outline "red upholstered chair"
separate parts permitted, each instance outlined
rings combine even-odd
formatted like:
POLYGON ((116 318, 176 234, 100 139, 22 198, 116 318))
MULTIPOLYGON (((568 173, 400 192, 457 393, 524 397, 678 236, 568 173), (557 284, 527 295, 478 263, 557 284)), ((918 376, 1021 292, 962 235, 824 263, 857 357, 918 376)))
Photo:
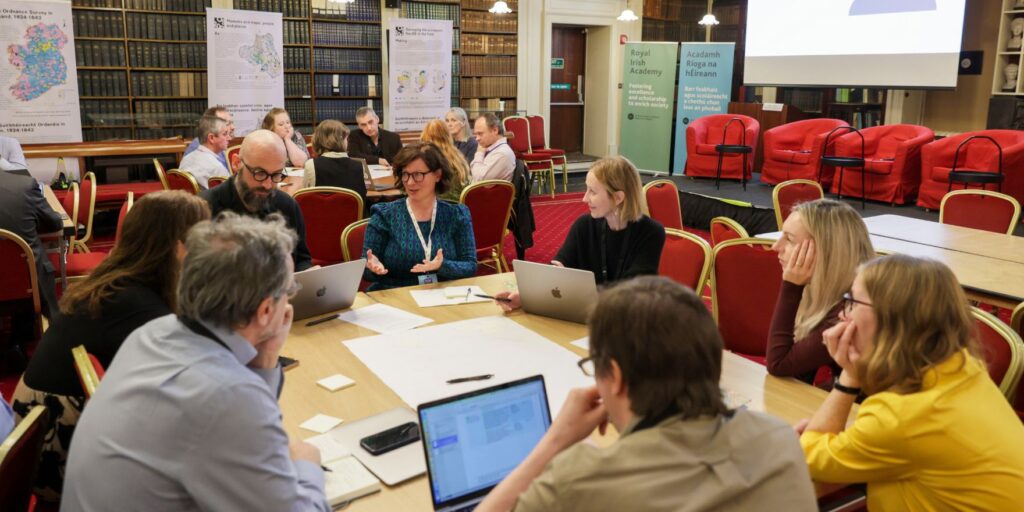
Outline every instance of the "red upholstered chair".
MULTIPOLYGON (((65 271, 69 282, 80 280, 89 274, 107 257, 108 253, 100 250, 83 253, 68 253, 66 257, 65 271)), ((115 247, 121 238, 123 224, 124 220, 134 203, 134 192, 129 191, 120 209, 115 231, 114 242, 115 247)), ((56 268, 59 264, 57 260, 58 255, 50 254, 51 261, 56 268)))
POLYGON ((167 178, 171 190, 180 190, 198 195, 200 191, 200 187, 198 183, 195 179, 189 172, 176 169, 167 171, 167 178))
POLYGON ((658 274, 670 278, 695 290, 698 295, 702 293, 710 275, 712 259, 712 248, 705 240, 698 236, 678 229, 666 228, 666 238, 660 260, 658 274))
POLYGON ((1024 343, 1019 335, 1010 327, 991 314, 976 307, 971 307, 971 311, 974 318, 981 348, 988 367, 989 375, 1009 401, 1012 400, 1022 374, 1024 370, 1024 343))
POLYGON ((788 218, 794 206, 800 203, 817 200, 825 197, 821 186, 817 181, 798 179, 783 182, 775 186, 773 190, 773 203, 777 225, 781 232, 784 221, 788 218))
POLYGON ((997 184, 989 184, 982 187, 988 190, 998 191, 1013 197, 1020 203, 1024 200, 1024 131, 1014 130, 985 130, 965 133, 940 139, 925 145, 922 149, 921 182, 918 195, 917 206, 934 210, 940 208, 941 199, 951 188, 958 189, 967 188, 959 183, 950 183, 949 174, 953 169, 956 158, 956 170, 967 172, 973 171, 996 172, 1000 169, 999 148, 983 137, 988 137, 1001 148, 1002 157, 1001 168, 1005 176, 1000 188, 997 184), (957 157, 957 147, 972 137, 976 137, 962 147, 957 157))
MULTIPOLYGON (((776 127, 763 132, 763 159, 761 171, 761 182, 774 184, 793 179, 818 180, 818 166, 822 152, 822 148, 826 135, 835 128, 848 125, 843 120, 821 118, 797 121, 776 127)), ((827 168, 822 176, 822 185, 830 186, 832 178, 831 168, 827 168)))
MULTIPOLYGON (((1013 406, 1021 420, 1024 421, 1024 378, 1021 377, 1015 390, 1013 401, 1013 406)), ((1020 303, 1014 310, 1011 317, 1011 325, 1013 330, 1020 336, 1024 337, 1024 303, 1020 303)))
POLYGON ((537 115, 527 115, 530 130, 531 152, 550 155, 554 166, 561 166, 562 172, 563 192, 567 192, 567 162, 565 156, 566 152, 561 149, 550 148, 547 145, 545 133, 545 120, 543 116, 537 115))
POLYGON ((675 183, 670 180, 665 179, 653 181, 645 185, 643 189, 650 216, 652 219, 656 220, 666 228, 682 230, 683 224, 679 196, 675 183))
POLYGON ((78 230, 72 244, 70 245, 71 251, 84 252, 91 252, 88 244, 92 239, 93 220, 96 208, 96 180, 95 175, 91 172, 87 172, 82 179, 78 187, 78 204, 76 208, 75 220, 78 226, 78 230))
POLYGON ((121 238, 124 220, 130 210, 134 205, 134 193, 129 191, 125 202, 120 209, 115 232, 115 245, 121 238))
POLYGON ((208 179, 208 188, 213 188, 227 181, 230 178, 226 176, 213 176, 208 179))
POLYGON ((309 158, 317 158, 318 155, 316 153, 313 148, 313 144, 311 142, 306 144, 306 148, 308 155, 309 153, 309 158))
MULTIPOLYGON (((903 204, 916 196, 921 179, 920 167, 922 146, 934 140, 934 132, 926 127, 907 124, 872 126, 859 131, 864 136, 864 144, 866 171, 864 176, 867 190, 863 197, 893 204, 903 204)), ((846 168, 841 192, 837 180, 832 181, 831 190, 833 194, 862 197, 860 167, 846 168)), ((860 157, 861 139, 855 132, 837 137, 833 152, 835 156, 860 157)))
POLYGON ((34 339, 39 340, 42 334, 41 313, 41 299, 39 289, 36 261, 31 248, 19 235, 7 230, 0 229, 0 266, 3 270, 0 274, 0 302, 31 300, 34 313, 34 339))
POLYGON ((757 120, 751 117, 737 114, 714 114, 698 118, 690 122, 686 129, 686 140, 687 154, 685 174, 692 177, 717 177, 719 164, 721 156, 721 178, 741 180, 745 183, 752 175, 754 160, 751 154, 719 153, 715 147, 721 145, 742 145, 756 148, 760 132, 760 126, 757 120))
POLYGON ((726 217, 716 217, 711 220, 710 229, 713 247, 717 247, 720 243, 730 240, 741 238, 751 238, 744 227, 733 219, 726 217))
POLYGON ((940 204, 940 213, 939 222, 942 223, 1012 235, 1019 221, 1021 209, 1020 203, 1012 197, 1005 194, 984 190, 971 190, 954 190, 944 196, 940 204))
POLYGON ((503 244, 515 196, 515 189, 511 182, 500 180, 486 180, 470 184, 461 192, 460 203, 466 205, 470 211, 475 239, 477 259, 480 264, 494 267, 498 273, 512 270, 504 256, 503 244))
POLYGON ((775 302, 781 286, 782 272, 776 253, 771 250, 772 241, 750 238, 724 241, 715 247, 712 280, 712 294, 713 312, 726 349, 760 363, 764 364, 766 344, 775 302))
POLYGON ((528 171, 532 174, 541 174, 541 179, 537 180, 539 192, 543 190, 544 181, 546 177, 552 199, 555 193, 554 184, 554 165, 551 155, 533 152, 530 140, 530 131, 528 119, 520 116, 508 116, 503 121, 503 125, 508 138, 508 143, 518 159, 522 160, 526 163, 528 171))
POLYGON ((351 224, 343 230, 341 237, 341 246, 344 262, 352 261, 362 257, 362 251, 365 232, 370 219, 363 219, 351 224))
POLYGON ((363 218, 363 201, 359 194, 351 190, 337 187, 313 187, 296 191, 294 198, 302 212, 305 223, 307 244, 309 248, 313 264, 325 266, 344 261, 344 255, 338 243, 343 232, 349 225, 363 218))
POLYGON ((0 445, 0 510, 11 511, 25 511, 29 509, 32 493, 32 485, 36 478, 41 453, 47 430, 48 414, 45 406, 39 405, 32 408, 22 420, 0 445))
POLYGON ((238 145, 230 147, 226 150, 226 158, 229 166, 229 170, 232 175, 236 174, 237 170, 233 168, 232 163, 232 156, 236 154, 240 154, 241 145, 238 145))
POLYGON ((83 389, 85 398, 90 398, 95 392, 105 372, 103 367, 95 356, 87 352, 84 345, 80 345, 72 348, 72 355, 76 372, 83 389))

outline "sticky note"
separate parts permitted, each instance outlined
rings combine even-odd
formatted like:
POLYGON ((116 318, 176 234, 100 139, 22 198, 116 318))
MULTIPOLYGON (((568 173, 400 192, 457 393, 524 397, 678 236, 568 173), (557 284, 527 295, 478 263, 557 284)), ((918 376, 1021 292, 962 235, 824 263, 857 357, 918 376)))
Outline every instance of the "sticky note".
POLYGON ((336 426, 342 423, 342 419, 322 414, 319 414, 300 424, 300 429, 301 428, 322 434, 328 432, 336 426))
POLYGON ((355 384, 354 380, 341 374, 337 374, 321 379, 317 383, 318 385, 332 392, 340 390, 355 384))

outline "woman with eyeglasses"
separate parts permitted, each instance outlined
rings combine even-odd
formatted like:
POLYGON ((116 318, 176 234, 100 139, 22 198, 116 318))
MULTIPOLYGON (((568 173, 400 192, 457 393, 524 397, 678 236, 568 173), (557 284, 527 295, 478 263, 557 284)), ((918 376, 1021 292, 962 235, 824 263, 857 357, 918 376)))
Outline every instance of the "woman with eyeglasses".
POLYGON ((797 426, 811 475, 816 481, 842 483, 867 482, 869 510, 1019 510, 1024 500, 1024 427, 989 375, 976 340, 977 334, 965 294, 951 270, 940 262, 895 254, 865 263, 855 277, 839 322, 823 333, 825 347, 842 370, 835 386, 813 417, 797 426), (855 420, 847 427, 848 417, 857 395, 867 395, 857 411, 855 420))
POLYGON ((373 206, 364 239, 363 255, 367 260, 366 279, 372 282, 370 290, 376 290, 465 278, 475 275, 477 267, 475 240, 469 211, 465 205, 448 203, 438 199, 451 185, 453 174, 445 158, 433 143, 412 143, 400 150, 392 163, 396 178, 396 186, 404 190, 407 196, 400 200, 373 206))
POLYGON ((810 383, 814 381, 816 373, 821 367, 829 367, 835 377, 839 370, 821 342, 822 332, 838 322, 840 298, 853 281, 857 266, 873 258, 875 254, 864 222, 852 207, 839 201, 823 199, 797 205, 783 224, 782 235, 773 246, 783 270, 783 281, 776 304, 767 342, 766 362, 769 373, 776 376, 795 377, 810 383))

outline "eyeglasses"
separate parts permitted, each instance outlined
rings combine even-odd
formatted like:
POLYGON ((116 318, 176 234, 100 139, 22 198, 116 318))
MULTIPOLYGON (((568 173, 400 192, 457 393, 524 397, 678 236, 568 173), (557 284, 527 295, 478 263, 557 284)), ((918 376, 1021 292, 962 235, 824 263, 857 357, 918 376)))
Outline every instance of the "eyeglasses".
POLYGON ((434 171, 427 172, 401 172, 401 179, 403 183, 408 182, 411 178, 414 182, 418 183, 422 182, 425 176, 429 174, 434 171))
POLYGON ((849 314, 852 310, 855 304, 857 304, 868 307, 874 307, 871 303, 866 302, 857 300, 853 298, 851 292, 843 293, 842 300, 842 308, 845 313, 849 314))
POLYGON ((253 170, 251 166, 250 166, 242 160, 241 163, 252 175, 255 180, 259 182, 263 182, 269 179, 274 183, 279 183, 288 177, 284 170, 276 173, 270 173, 261 169, 257 170, 253 170))
POLYGON ((577 364, 580 369, 586 376, 591 377, 595 376, 595 365, 594 361, 592 357, 586 357, 579 360, 577 364))

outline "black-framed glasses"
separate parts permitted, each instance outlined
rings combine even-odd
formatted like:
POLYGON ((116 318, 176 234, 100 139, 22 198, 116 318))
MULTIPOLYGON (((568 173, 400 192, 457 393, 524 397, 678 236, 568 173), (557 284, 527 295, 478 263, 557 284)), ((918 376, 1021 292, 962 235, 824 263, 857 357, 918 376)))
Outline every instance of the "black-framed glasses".
POLYGON ((425 176, 432 173, 434 171, 422 172, 404 172, 404 170, 401 174, 401 178, 402 182, 408 182, 411 178, 414 182, 418 183, 422 182, 425 176))
POLYGON ((580 369, 586 376, 591 377, 595 376, 595 369, 596 369, 594 361, 592 357, 586 357, 579 360, 577 364, 580 369))
POLYGON ((263 182, 269 179, 274 183, 279 183, 288 177, 284 170, 275 173, 271 173, 261 169, 255 170, 241 159, 242 165, 250 172, 255 180, 259 182, 263 182))
POLYGON ((843 311, 847 314, 851 312, 855 304, 857 304, 868 307, 872 307, 874 306, 870 303, 858 300, 853 298, 851 292, 845 292, 842 297, 842 305, 843 311))

